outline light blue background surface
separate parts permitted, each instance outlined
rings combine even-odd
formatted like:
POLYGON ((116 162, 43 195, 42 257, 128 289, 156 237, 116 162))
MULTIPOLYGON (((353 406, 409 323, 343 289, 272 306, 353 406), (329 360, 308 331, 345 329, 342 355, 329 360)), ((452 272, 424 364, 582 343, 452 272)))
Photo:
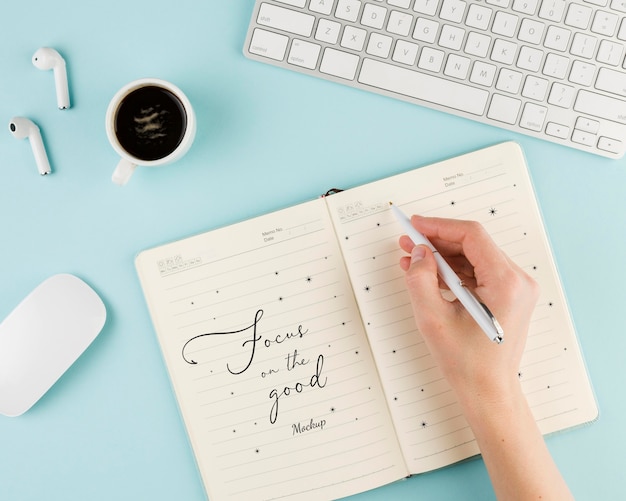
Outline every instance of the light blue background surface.
MULTIPOLYGON (((134 269, 133 258, 139 250, 317 197, 331 187, 349 187, 506 140, 517 140, 524 148, 602 413, 598 423, 547 438, 548 445, 578 500, 626 499, 623 477, 626 450, 624 376, 626 354, 625 303, 626 266, 626 160, 607 160, 469 121, 247 60, 241 53, 253 1, 148 0, 89 2, 35 0, 3 3, 0 24, 0 319, 5 317, 29 291, 50 275, 67 271, 84 279, 101 295, 109 311, 106 326, 94 343, 40 402, 20 418, 0 417, 0 500, 203 500, 205 496, 175 403, 134 269), (138 170, 126 187, 115 186, 110 180, 117 159, 104 134, 104 114, 110 98, 125 83, 148 75, 166 79, 181 87, 193 102, 199 121, 196 142, 185 158, 173 166, 138 170), (57 111, 52 73, 35 70, 30 59, 37 47, 55 46, 67 59, 73 107, 67 111, 57 111), (51 176, 39 177, 28 143, 14 140, 6 125, 14 114, 28 116, 41 126, 53 169, 51 176)), ((481 500, 494 498, 482 460, 474 460, 356 496, 357 501, 398 499, 481 500)))

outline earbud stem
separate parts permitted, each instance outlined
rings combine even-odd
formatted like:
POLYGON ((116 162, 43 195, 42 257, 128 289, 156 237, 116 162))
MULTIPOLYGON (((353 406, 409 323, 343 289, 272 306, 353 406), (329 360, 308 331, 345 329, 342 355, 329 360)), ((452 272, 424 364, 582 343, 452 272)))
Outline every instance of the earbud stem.
POLYGON ((43 140, 39 129, 37 126, 32 132, 29 140, 39 173, 43 176, 51 173, 51 168, 47 154, 43 144, 43 140))
POLYGON ((70 108, 70 101, 68 83, 67 72, 65 62, 61 60, 54 68, 54 73, 56 92, 58 108, 62 110, 70 108))

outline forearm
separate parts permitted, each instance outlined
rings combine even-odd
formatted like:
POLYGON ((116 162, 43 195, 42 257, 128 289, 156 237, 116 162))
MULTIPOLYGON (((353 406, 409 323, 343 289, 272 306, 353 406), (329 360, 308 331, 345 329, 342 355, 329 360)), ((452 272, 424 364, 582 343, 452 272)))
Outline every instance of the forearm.
POLYGON ((492 482, 497 498, 501 500, 531 500, 535 499, 564 501, 573 498, 551 456, 518 383, 514 381, 507 393, 499 393, 504 397, 497 399, 482 395, 465 393, 462 403, 466 416, 475 435, 492 482))

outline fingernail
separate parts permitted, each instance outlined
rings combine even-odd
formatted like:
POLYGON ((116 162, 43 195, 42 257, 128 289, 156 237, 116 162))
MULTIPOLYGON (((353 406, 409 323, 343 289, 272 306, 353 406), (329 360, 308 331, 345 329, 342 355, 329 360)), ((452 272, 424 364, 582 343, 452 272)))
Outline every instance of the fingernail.
POLYGON ((425 248, 421 245, 417 245, 412 249, 411 256, 411 262, 412 264, 420 261, 424 258, 425 254, 425 248))

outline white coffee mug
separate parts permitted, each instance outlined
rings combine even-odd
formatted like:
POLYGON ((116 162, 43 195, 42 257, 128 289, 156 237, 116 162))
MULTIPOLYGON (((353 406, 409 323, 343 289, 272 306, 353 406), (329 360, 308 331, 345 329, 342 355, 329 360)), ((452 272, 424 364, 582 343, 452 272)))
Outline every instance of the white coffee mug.
POLYGON ((118 91, 110 102, 106 114, 106 132, 110 143, 121 158, 112 176, 112 181, 120 186, 126 184, 137 166, 159 166, 171 163, 181 158, 189 149, 195 137, 196 129, 196 118, 190 102, 183 92, 173 84, 160 79, 146 78, 131 82, 118 91))

